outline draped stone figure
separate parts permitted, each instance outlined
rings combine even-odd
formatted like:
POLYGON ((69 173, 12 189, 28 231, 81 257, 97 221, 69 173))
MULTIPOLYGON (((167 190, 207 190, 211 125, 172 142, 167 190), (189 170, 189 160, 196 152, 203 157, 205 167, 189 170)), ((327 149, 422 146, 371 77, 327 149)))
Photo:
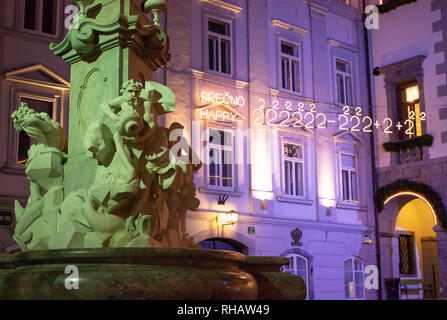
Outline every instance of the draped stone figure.
POLYGON ((201 163, 194 164, 190 161, 193 157, 191 148, 181 139, 170 140, 171 133, 184 129, 179 123, 173 123, 168 129, 158 126, 158 116, 175 110, 175 97, 172 90, 160 84, 148 81, 143 85, 131 79, 123 83, 121 95, 98 106, 102 112, 103 118, 90 122, 83 137, 78 138, 86 155, 96 160, 97 168, 93 184, 87 188, 81 188, 64 196, 62 179, 76 179, 76 177, 64 176, 65 138, 62 128, 45 114, 39 114, 24 104, 12 115, 17 130, 23 130, 36 142, 30 149, 25 172, 30 181, 31 195, 25 209, 16 203, 17 226, 15 237, 22 250, 95 247, 198 247, 185 232, 185 215, 187 210, 196 210, 200 203, 196 196, 196 188, 193 182, 193 174, 201 168, 201 163), (182 152, 190 155, 187 161, 180 160, 179 156, 182 152), (173 152, 177 144, 177 151, 173 152))

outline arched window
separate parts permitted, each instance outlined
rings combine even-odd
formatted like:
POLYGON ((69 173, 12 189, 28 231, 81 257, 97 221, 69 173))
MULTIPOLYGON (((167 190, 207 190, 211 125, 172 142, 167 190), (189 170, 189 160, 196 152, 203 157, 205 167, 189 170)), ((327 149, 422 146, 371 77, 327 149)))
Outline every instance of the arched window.
POLYGON ((301 277, 304 281, 306 285, 306 299, 309 299, 309 275, 308 271, 309 269, 309 265, 308 260, 304 257, 300 255, 296 254, 289 254, 285 256, 290 260, 289 266, 283 266, 281 271, 287 273, 293 274, 298 276, 301 277))
POLYGON ((365 294, 364 293, 364 267, 363 263, 359 258, 351 257, 344 261, 344 274, 345 296, 346 299, 364 299, 365 294))

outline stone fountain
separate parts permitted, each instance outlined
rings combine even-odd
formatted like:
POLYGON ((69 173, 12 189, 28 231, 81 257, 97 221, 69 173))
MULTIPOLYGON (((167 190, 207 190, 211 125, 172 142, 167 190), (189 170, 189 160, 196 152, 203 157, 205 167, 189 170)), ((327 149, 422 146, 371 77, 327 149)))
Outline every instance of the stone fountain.
POLYGON ((0 256, 0 299, 302 299, 306 296, 304 282, 299 277, 280 272, 280 267, 289 261, 282 257, 249 257, 233 252, 201 249, 185 231, 185 217, 187 210, 195 210, 200 206, 192 176, 202 167, 200 163, 193 164, 193 150, 183 143, 182 147, 191 161, 183 161, 171 150, 179 141, 169 141, 170 133, 184 129, 180 123, 173 123, 168 129, 158 125, 158 116, 175 111, 175 94, 168 87, 152 81, 152 73, 170 61, 168 36, 159 23, 159 14, 168 9, 164 1, 73 0, 81 9, 63 42, 49 46, 51 50, 71 65, 71 82, 68 143, 62 127, 45 113, 38 113, 23 102, 12 115, 15 129, 24 131, 34 142, 28 152, 25 172, 30 184, 30 196, 24 208, 17 200, 15 204, 16 227, 14 237, 22 253, 0 256), (67 266, 76 269, 76 288, 67 287, 67 266), (147 17, 147 12, 153 15, 152 23, 147 17))

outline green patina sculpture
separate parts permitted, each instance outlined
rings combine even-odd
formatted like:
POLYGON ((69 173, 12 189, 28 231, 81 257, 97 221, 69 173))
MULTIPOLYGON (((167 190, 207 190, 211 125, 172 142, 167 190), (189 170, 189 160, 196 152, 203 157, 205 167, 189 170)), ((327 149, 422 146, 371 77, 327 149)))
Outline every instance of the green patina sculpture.
POLYGON ((175 96, 171 89, 153 81, 135 81, 133 75, 150 80, 153 71, 169 61, 168 40, 165 32, 158 22, 158 13, 166 9, 164 1, 156 0, 141 2, 141 7, 154 14, 154 22, 150 23, 133 1, 84 0, 75 1, 81 8, 77 21, 80 27, 70 29, 62 43, 50 46, 55 53, 71 64, 72 73, 70 101, 70 121, 68 148, 63 129, 45 113, 38 113, 24 103, 12 115, 16 129, 25 131, 36 143, 29 149, 25 172, 30 184, 30 196, 24 208, 16 200, 15 209, 17 223, 14 238, 23 251, 71 248, 124 247, 198 247, 185 232, 185 215, 187 210, 195 210, 199 205, 192 176, 201 166, 179 160, 172 147, 179 142, 169 140, 172 131, 184 129, 180 124, 174 123, 168 128, 158 126, 158 116, 175 111, 175 96), (135 68, 144 72, 136 73, 135 68), (137 65, 132 68, 133 60, 137 65))
POLYGON ((62 43, 50 45, 50 49, 71 66, 70 87, 68 141, 61 126, 44 113, 38 113, 24 103, 12 114, 14 126, 28 134, 35 141, 28 152, 25 172, 30 184, 30 196, 25 206, 15 203, 16 225, 14 238, 25 253, 0 255, 0 299, 220 299, 304 299, 306 295, 305 283, 300 277, 280 272, 279 266, 289 264, 289 259, 272 257, 246 257, 233 251, 187 249, 198 247, 185 232, 185 215, 187 210, 195 210, 199 205, 192 175, 202 166, 184 138, 181 124, 173 123, 167 128, 159 126, 158 116, 175 111, 175 97, 172 89, 152 81, 152 73, 170 60, 168 37, 159 22, 159 14, 166 9, 165 0, 73 0, 80 8, 76 28, 70 29, 62 43), (74 264, 79 270, 79 289, 67 290, 66 264, 74 264), (144 12, 153 14, 152 23, 144 12))

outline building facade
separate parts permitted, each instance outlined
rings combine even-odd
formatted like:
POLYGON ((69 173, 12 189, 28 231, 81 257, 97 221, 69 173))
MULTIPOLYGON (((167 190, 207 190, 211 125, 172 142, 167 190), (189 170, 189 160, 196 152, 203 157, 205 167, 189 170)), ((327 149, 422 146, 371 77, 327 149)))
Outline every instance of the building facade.
POLYGON ((308 285, 308 299, 376 299, 377 291, 364 288, 364 269, 369 265, 376 265, 375 244, 369 240, 374 233, 374 207, 369 133, 350 127, 368 115, 367 81, 362 11, 358 2, 347 4, 339 1, 239 0, 201 0, 183 1, 170 0, 167 21, 172 58, 166 69, 166 84, 174 90, 177 98, 177 111, 165 118, 167 126, 177 121, 185 125, 192 147, 204 164, 195 179, 201 204, 199 210, 188 214, 187 230, 202 247, 236 250, 251 255, 291 256, 291 264, 285 271, 301 275, 308 285), (221 220, 219 216, 233 210, 239 213, 238 222, 233 224, 221 220))
MULTIPOLYGON (((386 132, 380 130, 376 140, 378 184, 379 209, 383 206, 380 216, 379 230, 381 236, 382 278, 400 278, 401 282, 414 283, 420 282, 419 286, 427 289, 412 294, 420 297, 433 298, 445 297, 447 289, 446 269, 446 232, 445 205, 447 197, 447 183, 444 177, 447 172, 447 133, 446 129, 447 110, 446 105, 447 95, 445 59, 447 50, 446 32, 447 28, 446 1, 417 0, 419 1, 389 1, 380 6, 379 29, 371 31, 371 46, 372 66, 375 71, 372 88, 375 108, 377 118, 388 119, 386 132)), ((377 0, 372 4, 379 4, 377 0)))
POLYGON ((0 209, 1 213, 0 222, 0 253, 14 252, 19 249, 12 238, 14 224, 13 211, 16 198, 24 205, 29 194, 29 184, 25 175, 25 162, 31 141, 24 133, 17 134, 10 116, 18 107, 24 101, 40 112, 46 112, 66 129, 68 124, 69 66, 58 57, 54 56, 49 49, 50 43, 58 43, 63 39, 66 32, 64 25, 66 17, 65 10, 72 1, 22 0, 6 0, 1 3, 0 24, 0 135, 0 209))
MULTIPOLYGON (((422 0, 389 9, 386 2, 380 6, 379 29, 370 31, 368 40, 364 31, 363 2, 359 0, 168 0, 169 10, 161 19, 170 37, 171 60, 166 67, 154 73, 154 80, 171 87, 176 95, 176 111, 161 118, 167 128, 175 121, 184 125, 187 140, 203 165, 195 179, 201 204, 198 210, 187 214, 187 231, 203 248, 234 250, 250 255, 287 256, 291 262, 284 270, 301 276, 307 282, 307 299, 377 299, 377 291, 365 285, 366 278, 377 263, 377 246, 380 242, 382 286, 387 278, 421 281, 421 286, 432 288, 432 298, 445 296, 446 236, 442 230, 443 211, 447 190, 442 174, 447 173, 447 134, 441 129, 446 117, 446 75, 442 56, 447 52, 445 38, 445 6, 441 0, 422 0), (418 152, 393 147, 395 142, 412 139, 429 141, 433 137, 431 146, 417 146, 418 152), (375 211, 379 216, 380 240, 375 237, 375 211), (378 191, 374 189, 374 164, 377 168, 378 191), (403 28, 393 28, 394 21, 402 21, 403 28), (393 126, 400 122, 403 126, 399 131, 393 126), (375 66, 377 77, 370 75, 375 66), (424 19, 415 16, 424 11, 424 19), (431 208, 427 204, 440 204, 431 208)), ((68 131, 69 66, 49 50, 50 43, 61 41, 66 31, 65 23, 71 14, 69 0, 3 0, 0 16, 0 194, 0 253, 11 253, 19 250, 12 238, 14 199, 24 203, 29 193, 23 166, 30 140, 15 131, 10 115, 23 101, 41 112, 47 112, 68 131)))

